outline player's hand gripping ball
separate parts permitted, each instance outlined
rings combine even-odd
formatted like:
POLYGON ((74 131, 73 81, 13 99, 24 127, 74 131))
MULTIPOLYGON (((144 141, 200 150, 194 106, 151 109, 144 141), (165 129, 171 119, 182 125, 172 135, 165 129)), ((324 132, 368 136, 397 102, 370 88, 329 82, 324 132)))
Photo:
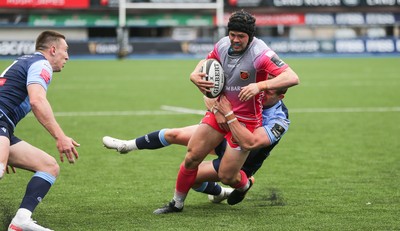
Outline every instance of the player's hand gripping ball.
POLYGON ((222 92, 225 84, 225 80, 224 73, 223 69, 220 63, 215 59, 207 59, 203 64, 201 71, 202 72, 207 74, 207 75, 204 80, 210 81, 214 83, 214 87, 209 89, 210 91, 211 92, 206 92, 206 96, 210 98, 215 98, 219 96, 222 92))

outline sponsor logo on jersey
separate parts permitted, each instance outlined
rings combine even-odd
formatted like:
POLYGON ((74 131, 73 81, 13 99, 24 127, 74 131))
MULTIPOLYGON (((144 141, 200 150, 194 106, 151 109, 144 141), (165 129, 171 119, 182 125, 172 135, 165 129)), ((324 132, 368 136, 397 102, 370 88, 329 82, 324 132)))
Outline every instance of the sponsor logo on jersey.
POLYGON ((244 80, 248 79, 250 75, 248 71, 242 71, 241 69, 240 73, 240 77, 243 81, 244 80))
POLYGON ((286 64, 276 55, 275 54, 272 58, 271 56, 271 60, 276 66, 281 67, 286 64))
POLYGON ((51 78, 49 72, 47 70, 43 69, 42 70, 40 74, 40 77, 48 84, 51 78))
POLYGON ((285 128, 278 124, 275 124, 273 128, 271 130, 272 134, 278 139, 280 139, 282 135, 285 131, 285 128))
POLYGON ((243 87, 239 86, 226 86, 226 90, 229 91, 241 91, 241 88, 243 87))

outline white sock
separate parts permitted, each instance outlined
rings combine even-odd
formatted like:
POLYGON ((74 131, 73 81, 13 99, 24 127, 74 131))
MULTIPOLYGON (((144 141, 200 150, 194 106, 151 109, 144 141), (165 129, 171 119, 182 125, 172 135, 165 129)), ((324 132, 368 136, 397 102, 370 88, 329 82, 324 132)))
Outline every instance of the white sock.
POLYGON ((175 202, 175 207, 179 208, 183 208, 184 204, 184 201, 187 195, 186 194, 184 195, 180 194, 176 192, 175 191, 173 199, 175 202))
POLYGON ((138 150, 136 143, 136 139, 132 139, 134 140, 128 140, 128 142, 127 143, 130 150, 138 150))
POLYGON ((21 209, 18 209, 17 214, 16 212, 15 219, 18 221, 24 221, 31 218, 32 212, 27 209, 23 208, 19 208, 21 209))

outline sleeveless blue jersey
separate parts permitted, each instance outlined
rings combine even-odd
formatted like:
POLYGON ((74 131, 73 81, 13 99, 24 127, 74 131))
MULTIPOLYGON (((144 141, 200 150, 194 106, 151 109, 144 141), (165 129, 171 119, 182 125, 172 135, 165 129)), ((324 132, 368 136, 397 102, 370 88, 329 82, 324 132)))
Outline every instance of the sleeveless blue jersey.
POLYGON ((18 122, 26 116, 31 110, 28 94, 27 87, 30 84, 40 84, 47 92, 47 88, 51 81, 53 71, 50 64, 40 52, 37 52, 32 55, 25 55, 18 58, 0 74, 0 119, 10 123, 15 128, 18 122))

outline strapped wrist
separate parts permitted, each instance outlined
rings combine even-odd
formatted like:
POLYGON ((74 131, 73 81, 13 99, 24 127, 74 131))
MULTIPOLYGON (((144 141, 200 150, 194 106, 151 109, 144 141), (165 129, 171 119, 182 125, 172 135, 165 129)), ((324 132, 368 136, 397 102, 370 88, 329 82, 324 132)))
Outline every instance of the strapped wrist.
POLYGON ((232 111, 228 112, 228 113, 223 116, 225 117, 229 117, 227 116, 233 115, 233 111, 232 111))
POLYGON ((232 119, 228 121, 227 122, 228 125, 237 120, 236 116, 235 118, 232 119))

